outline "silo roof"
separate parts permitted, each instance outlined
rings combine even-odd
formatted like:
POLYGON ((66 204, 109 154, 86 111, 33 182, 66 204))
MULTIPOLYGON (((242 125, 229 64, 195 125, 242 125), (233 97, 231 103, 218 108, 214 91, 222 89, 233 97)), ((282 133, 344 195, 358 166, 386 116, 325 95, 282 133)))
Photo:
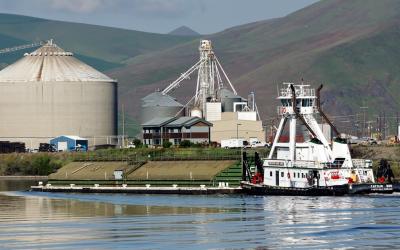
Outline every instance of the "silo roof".
POLYGON ((142 107, 153 107, 157 106, 164 107, 183 107, 183 105, 175 100, 174 98, 166 94, 162 94, 161 92, 154 92, 142 98, 143 103, 142 107))
POLYGON ((220 89, 219 96, 220 94, 220 98, 243 98, 239 96, 234 94, 233 92, 225 88, 221 88, 223 89, 220 89))
POLYGON ((142 124, 142 126, 147 127, 157 127, 162 126, 169 123, 174 120, 178 118, 174 117, 158 117, 156 118, 155 118, 142 124))
POLYGON ((65 51, 51 41, 31 53, 26 53, 24 57, 0 71, 0 82, 37 82, 41 81, 46 82, 93 82, 97 81, 104 82, 116 82, 114 80, 90 66, 73 57, 73 53, 65 51))

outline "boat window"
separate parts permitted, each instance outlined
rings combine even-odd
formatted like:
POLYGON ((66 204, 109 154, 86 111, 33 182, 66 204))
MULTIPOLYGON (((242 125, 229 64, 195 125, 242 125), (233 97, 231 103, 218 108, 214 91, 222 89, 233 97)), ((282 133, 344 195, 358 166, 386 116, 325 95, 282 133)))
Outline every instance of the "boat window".
POLYGON ((333 167, 341 167, 343 164, 345 160, 345 158, 335 158, 335 159, 333 163, 333 167))
POLYGON ((272 171, 270 171, 270 177, 274 176, 273 175, 272 171))
POLYGON ((302 178, 305 178, 304 173, 302 173, 302 178))
POLYGON ((305 107, 311 107, 312 105, 312 99, 302 99, 302 106, 305 107))
POLYGON ((284 172, 281 172, 281 177, 284 177, 284 172))

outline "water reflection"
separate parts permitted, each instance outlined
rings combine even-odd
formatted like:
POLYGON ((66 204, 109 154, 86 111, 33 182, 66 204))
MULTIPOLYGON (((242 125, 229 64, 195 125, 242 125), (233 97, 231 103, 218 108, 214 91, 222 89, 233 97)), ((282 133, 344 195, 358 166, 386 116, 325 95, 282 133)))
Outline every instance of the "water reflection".
POLYGON ((362 247, 363 248, 390 247, 397 246, 400 242, 399 196, 345 197, 273 197, 239 196, 115 195, 52 194, 21 192, 2 192, 0 196, 0 245, 6 248, 79 248, 102 249, 116 248, 137 249, 160 249, 177 248, 192 249, 283 248, 321 249, 362 247))

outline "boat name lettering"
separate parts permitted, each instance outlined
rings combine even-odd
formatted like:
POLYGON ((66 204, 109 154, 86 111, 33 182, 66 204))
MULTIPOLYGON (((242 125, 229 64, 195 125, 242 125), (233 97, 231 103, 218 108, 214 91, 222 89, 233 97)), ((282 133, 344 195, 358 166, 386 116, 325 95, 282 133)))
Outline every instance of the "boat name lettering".
POLYGON ((284 166, 284 162, 280 161, 268 161, 267 163, 268 165, 279 166, 284 166))

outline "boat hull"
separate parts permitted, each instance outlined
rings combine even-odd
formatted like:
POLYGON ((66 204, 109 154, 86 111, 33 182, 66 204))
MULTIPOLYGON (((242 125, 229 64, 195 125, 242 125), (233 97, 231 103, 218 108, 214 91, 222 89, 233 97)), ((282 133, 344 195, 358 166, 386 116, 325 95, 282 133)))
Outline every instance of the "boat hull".
POLYGON ((242 188, 244 193, 252 195, 267 195, 290 196, 341 196, 345 195, 349 193, 349 185, 344 185, 328 187, 320 187, 300 188, 296 188, 276 187, 264 185, 255 184, 247 183, 242 183, 242 188))
POLYGON ((270 186, 259 184, 254 184, 243 181, 241 185, 244 193, 252 195, 269 195, 292 196, 334 196, 353 195, 376 194, 390 194, 394 192, 400 192, 400 185, 396 184, 378 184, 374 183, 368 184, 348 184, 336 186, 326 187, 295 188, 279 187, 270 186))

